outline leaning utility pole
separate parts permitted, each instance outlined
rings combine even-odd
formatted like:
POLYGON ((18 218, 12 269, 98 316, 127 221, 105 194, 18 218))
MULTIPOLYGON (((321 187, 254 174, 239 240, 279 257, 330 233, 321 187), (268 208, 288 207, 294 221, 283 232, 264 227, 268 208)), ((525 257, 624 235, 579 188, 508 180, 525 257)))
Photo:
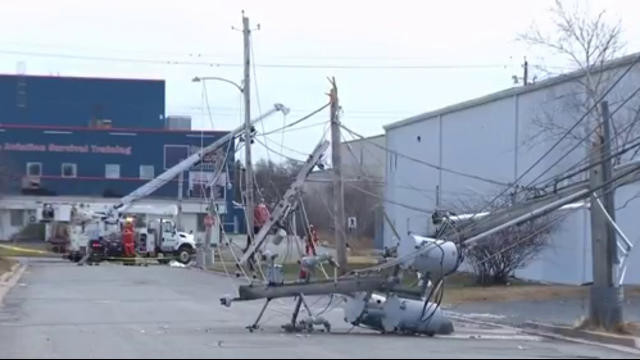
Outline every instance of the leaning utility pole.
POLYGON ((616 246, 617 242, 615 229, 611 221, 615 221, 614 191, 615 187, 611 182, 612 177, 611 154, 610 120, 608 103, 604 100, 601 104, 602 116, 601 130, 593 143, 590 159, 593 166, 590 172, 590 185, 592 189, 603 188, 591 194, 591 225, 593 272, 593 285, 590 293, 589 326, 602 327, 608 330, 613 330, 622 324, 622 307, 623 295, 622 290, 614 279, 617 256, 616 246), (602 207, 597 205, 598 199, 602 202, 604 208, 610 217, 609 220, 602 207))
POLYGON ((332 148, 333 188, 334 212, 334 225, 335 231, 334 235, 336 244, 337 261, 341 274, 345 274, 347 270, 346 237, 345 226, 344 203, 344 187, 342 175, 341 146, 341 126, 339 118, 339 103, 337 87, 334 78, 331 79, 332 88, 330 92, 330 105, 332 148))
POLYGON ((254 220, 253 216, 254 212, 254 200, 253 195, 254 183, 252 163, 251 145, 252 131, 250 105, 250 39, 251 33, 249 19, 245 16, 243 11, 243 29, 244 51, 244 80, 243 84, 244 104, 245 126, 245 134, 244 138, 245 144, 245 197, 247 232, 249 238, 253 240, 254 220))

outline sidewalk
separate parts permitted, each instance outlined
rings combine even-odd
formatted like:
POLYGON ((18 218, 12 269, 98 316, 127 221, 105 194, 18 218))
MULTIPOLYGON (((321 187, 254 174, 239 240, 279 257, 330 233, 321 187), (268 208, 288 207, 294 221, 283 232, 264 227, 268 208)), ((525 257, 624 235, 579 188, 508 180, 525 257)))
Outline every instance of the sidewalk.
MULTIPOLYGON (((451 306, 445 305, 446 309, 465 314, 478 319, 486 318, 512 325, 518 326, 531 321, 564 326, 573 326, 588 312, 588 298, 575 298, 573 299, 560 299, 537 301, 480 302, 467 303, 451 306)), ((626 297, 624 307, 624 319, 629 322, 640 322, 640 296, 634 294, 626 297)))
MULTIPOLYGON (((640 350, 640 338, 636 333, 635 336, 618 335, 604 332, 575 330, 576 326, 588 311, 589 301, 585 297, 534 301, 472 302, 455 305, 444 305, 445 309, 479 322, 495 323, 517 327, 531 333, 551 334, 584 341, 589 341, 604 344, 632 348, 640 350)), ((640 296, 636 291, 626 295, 623 311, 625 322, 640 323, 640 296)))

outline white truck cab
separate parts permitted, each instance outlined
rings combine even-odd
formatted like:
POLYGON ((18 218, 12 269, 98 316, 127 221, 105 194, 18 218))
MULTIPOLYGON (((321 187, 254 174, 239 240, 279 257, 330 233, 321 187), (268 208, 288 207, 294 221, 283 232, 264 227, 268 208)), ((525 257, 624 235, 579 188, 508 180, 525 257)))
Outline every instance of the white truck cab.
POLYGON ((149 256, 157 256, 161 262, 168 262, 170 257, 174 256, 178 261, 184 264, 189 263, 195 252, 196 247, 195 238, 193 234, 177 231, 176 225, 173 220, 160 218, 151 220, 146 228, 137 229, 139 242, 139 251, 149 256))

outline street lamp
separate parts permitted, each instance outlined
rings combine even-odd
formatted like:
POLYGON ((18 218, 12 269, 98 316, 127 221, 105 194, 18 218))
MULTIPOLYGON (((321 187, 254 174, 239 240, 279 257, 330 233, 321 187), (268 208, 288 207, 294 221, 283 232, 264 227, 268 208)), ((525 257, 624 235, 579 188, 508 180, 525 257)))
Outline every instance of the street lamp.
POLYGON ((236 83, 230 80, 218 77, 194 77, 191 82, 199 82, 209 80, 213 80, 225 82, 230 84, 234 86, 242 93, 244 93, 244 91, 243 87, 236 83))

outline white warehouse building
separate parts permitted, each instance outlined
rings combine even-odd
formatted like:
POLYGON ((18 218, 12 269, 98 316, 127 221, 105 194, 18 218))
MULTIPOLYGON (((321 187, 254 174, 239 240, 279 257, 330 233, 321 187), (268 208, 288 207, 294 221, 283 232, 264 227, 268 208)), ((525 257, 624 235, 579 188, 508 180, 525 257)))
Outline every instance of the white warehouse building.
MULTIPOLYGON (((506 184, 513 183, 535 163, 586 110, 576 105, 583 102, 585 72, 578 71, 524 86, 510 89, 419 115, 385 126, 387 153, 385 176, 385 210, 393 226, 402 237, 409 233, 429 234, 433 229, 429 213, 436 209, 454 210, 470 205, 481 206, 505 188, 506 184), (461 172, 494 181, 494 183, 456 174, 448 170, 461 172), (424 163, 435 165, 443 169, 431 168, 424 163)), ((568 284, 584 284, 592 281, 590 224, 589 209, 583 206, 567 215, 553 231, 550 245, 529 264, 516 272, 516 276, 526 279, 568 284)), ((593 78, 606 80, 600 88, 607 88, 627 70, 631 69, 606 97, 612 111, 627 98, 632 99, 612 117, 618 130, 625 124, 640 119, 640 96, 632 97, 640 84, 640 64, 634 64, 639 55, 634 54, 607 63, 593 78)), ((553 151, 523 177, 519 184, 526 185, 552 167, 541 179, 559 176, 574 164, 585 159, 588 147, 582 145, 553 167, 554 163, 570 149, 585 132, 587 128, 580 125, 577 132, 568 137, 553 151)), ((617 207, 626 206, 616 212, 617 222, 630 239, 638 245, 640 236, 640 201, 628 201, 640 192, 640 183, 634 183, 617 189, 615 199, 617 207)), ((625 284, 640 284, 640 250, 636 248, 629 256, 625 284)), ((384 235, 385 247, 391 247, 398 243, 391 226, 385 224, 384 235)), ((632 139, 640 135, 639 124, 628 138, 632 139)), ((584 178, 570 179, 576 181, 584 178)))

